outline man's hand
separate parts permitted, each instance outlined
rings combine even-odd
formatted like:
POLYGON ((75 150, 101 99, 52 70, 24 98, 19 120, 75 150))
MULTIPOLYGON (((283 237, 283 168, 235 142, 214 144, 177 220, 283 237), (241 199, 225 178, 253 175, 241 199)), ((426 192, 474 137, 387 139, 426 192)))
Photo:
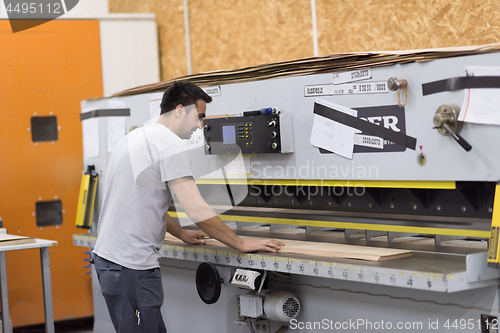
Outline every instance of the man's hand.
POLYGON ((188 230, 182 229, 182 230, 178 236, 176 236, 184 242, 188 244, 197 244, 195 245, 205 244, 205 242, 202 238, 209 237, 206 233, 200 230, 188 230))
MULTIPOLYGON (((190 218, 196 225, 210 236, 227 245, 242 252, 266 251, 271 252, 275 252, 286 244, 272 239, 247 239, 243 240, 236 235, 232 230, 227 227, 208 204, 203 199, 192 177, 183 177, 181 178, 172 180, 168 182, 168 186, 173 190, 182 206, 190 218)), ((192 233, 183 235, 182 228, 176 224, 173 219, 167 217, 167 230, 172 234, 187 243, 192 244, 204 244, 204 241, 197 239, 201 236, 192 233)))
POLYGON ((250 239, 243 239, 239 250, 244 253, 248 252, 252 252, 262 250, 270 252, 275 252, 281 249, 281 246, 285 246, 285 244, 279 241, 272 239, 267 239, 254 238, 250 239))

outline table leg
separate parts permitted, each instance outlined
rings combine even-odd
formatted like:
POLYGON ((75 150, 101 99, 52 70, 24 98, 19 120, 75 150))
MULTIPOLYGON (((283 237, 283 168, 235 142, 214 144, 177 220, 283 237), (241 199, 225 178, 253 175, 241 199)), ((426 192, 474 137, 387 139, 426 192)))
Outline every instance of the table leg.
POLYGON ((3 333, 10 333, 11 331, 10 316, 9 312, 8 295, 7 278, 6 263, 5 256, 5 252, 0 252, 0 285, 1 297, 2 319, 3 333))
POLYGON ((52 296, 51 281, 50 272, 49 251, 48 247, 40 248, 41 263, 42 271, 43 293, 44 300, 45 320, 46 333, 55 333, 54 325, 54 321, 52 300, 52 296))

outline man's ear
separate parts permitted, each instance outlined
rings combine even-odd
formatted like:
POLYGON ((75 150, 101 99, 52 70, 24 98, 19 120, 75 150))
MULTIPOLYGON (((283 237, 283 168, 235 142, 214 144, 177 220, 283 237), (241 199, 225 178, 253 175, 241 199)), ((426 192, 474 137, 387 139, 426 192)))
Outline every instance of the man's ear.
POLYGON ((184 106, 182 104, 178 104, 174 110, 176 116, 179 117, 182 113, 184 109, 184 106))

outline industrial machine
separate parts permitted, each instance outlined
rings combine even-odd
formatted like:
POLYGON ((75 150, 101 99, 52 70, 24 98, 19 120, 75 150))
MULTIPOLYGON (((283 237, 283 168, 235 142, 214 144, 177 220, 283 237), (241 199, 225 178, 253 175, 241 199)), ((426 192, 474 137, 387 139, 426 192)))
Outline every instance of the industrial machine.
MULTIPOLYGON (((498 237, 500 220, 500 202, 497 183, 500 179, 500 126, 498 104, 500 75, 499 46, 473 48, 353 54, 305 59, 247 69, 194 75, 181 78, 201 85, 214 99, 208 106, 204 129, 195 133, 188 145, 200 148, 201 159, 208 165, 223 165, 224 172, 200 177, 196 181, 207 202, 225 213, 219 216, 240 235, 311 241, 321 243, 367 246, 374 252, 386 248, 412 250, 412 257, 383 261, 371 261, 329 257, 311 254, 274 253, 243 253, 210 245, 196 246, 165 241, 161 262, 165 294, 163 312, 169 332, 185 332, 203 329, 208 332, 273 332, 286 329, 276 316, 266 316, 266 299, 277 293, 295 298, 293 316, 284 322, 290 331, 315 332, 319 330, 369 332, 376 330, 402 332, 428 332, 462 330, 468 332, 497 332, 499 309, 498 237), (229 269, 223 283, 212 277, 219 284, 220 294, 212 305, 201 301, 195 286, 196 272, 201 262, 229 269), (228 189, 246 188, 246 196, 235 201, 218 194, 228 189), (265 274, 267 282, 249 292, 241 288, 265 274)), ((115 116, 124 117, 127 130, 145 123, 159 113, 158 101, 170 81, 125 91, 112 98, 82 101, 82 111, 96 110, 100 151, 106 151, 108 127, 115 116), (109 108, 110 103, 119 103, 131 112, 129 116, 109 108)), ((97 169, 101 184, 105 184, 108 153, 84 161, 97 169)), ((102 300, 102 310, 95 309, 96 331, 105 332, 111 325, 102 300)), ((74 235, 75 246, 93 247, 96 235, 74 235)), ((98 218, 103 188, 98 184, 96 212, 98 218)), ((181 218, 186 215, 179 210, 170 212, 172 217, 181 218)), ((98 285, 94 285, 94 298, 100 298, 98 285)))

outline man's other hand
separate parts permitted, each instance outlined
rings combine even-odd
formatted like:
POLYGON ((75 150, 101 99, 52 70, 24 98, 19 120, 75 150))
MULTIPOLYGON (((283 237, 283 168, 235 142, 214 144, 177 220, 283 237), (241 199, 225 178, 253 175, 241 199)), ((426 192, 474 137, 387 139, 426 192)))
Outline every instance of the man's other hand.
POLYGON ((181 233, 178 238, 182 240, 184 242, 188 244, 197 244, 195 245, 205 244, 205 242, 202 238, 209 237, 206 233, 200 230, 183 230, 181 233))
POLYGON ((253 238, 251 239, 243 239, 240 247, 240 251, 245 253, 250 252, 258 251, 262 250, 270 252, 275 252, 281 249, 281 246, 285 246, 285 244, 279 241, 272 239, 267 239, 253 238))

